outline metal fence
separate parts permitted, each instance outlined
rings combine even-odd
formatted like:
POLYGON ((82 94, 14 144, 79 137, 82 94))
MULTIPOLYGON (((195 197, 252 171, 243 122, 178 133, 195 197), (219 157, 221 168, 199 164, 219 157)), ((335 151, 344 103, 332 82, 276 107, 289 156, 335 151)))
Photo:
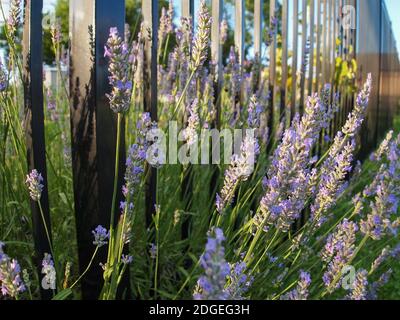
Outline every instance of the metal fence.
MULTIPOLYGON (((269 85, 273 109, 270 113, 269 123, 271 127, 284 116, 291 118, 295 112, 303 109, 304 98, 312 92, 319 91, 325 83, 334 83, 334 91, 340 91, 364 80, 367 72, 372 72, 374 79, 374 88, 370 103, 366 125, 361 138, 364 154, 374 147, 379 139, 390 126, 400 98, 400 65, 388 14, 383 0, 269 0, 269 11, 267 16, 263 15, 265 0, 253 0, 254 30, 251 44, 256 54, 268 56, 269 74, 269 85), (351 69, 352 59, 357 58, 358 67, 353 77, 347 78, 345 82, 339 82, 336 65, 339 57, 351 69), (271 44, 266 52, 264 30, 274 23, 274 18, 279 19, 278 34, 268 40, 271 44), (277 60, 281 61, 279 80, 277 74, 277 60)), ((102 52, 111 26, 123 31, 125 19, 125 0, 70 0, 70 108, 72 139, 73 176, 80 268, 85 268, 90 260, 91 229, 98 224, 108 225, 111 203, 116 131, 116 117, 110 109, 105 95, 109 90, 107 64, 102 52)), ((25 107, 29 170, 36 168, 44 177, 44 185, 47 187, 43 113, 42 62, 42 14, 43 0, 25 0, 24 39, 23 43, 25 88, 25 107)), ((146 29, 150 30, 150 37, 146 37, 144 78, 145 82, 144 107, 150 113, 153 120, 157 120, 157 39, 159 4, 157 0, 144 0, 142 4, 143 21, 146 29)), ((224 58, 220 41, 220 23, 223 17, 224 0, 210 0, 213 19, 211 49, 212 57, 221 73, 224 58)), ((246 0, 234 0, 234 17, 235 21, 234 40, 241 62, 245 59, 245 30, 246 0)), ((32 211, 36 252, 39 258, 49 250, 37 203, 32 202, 32 211)), ((157 188, 156 169, 150 169, 146 183, 146 216, 150 219, 153 214, 157 188)), ((93 268, 85 278, 82 285, 84 298, 96 298, 100 289, 100 270, 93 268)), ((341 96, 342 107, 330 126, 330 134, 342 125, 353 104, 354 95, 351 91, 341 96)), ((181 9, 184 16, 194 15, 194 0, 182 0, 181 9)), ((41 204, 50 231, 50 223, 47 189, 44 189, 41 204)), ((120 160, 123 167, 125 154, 121 150, 120 160)), ((120 169, 119 185, 122 186, 123 176, 120 169)), ((218 79, 216 94, 222 84, 218 79)), ((105 259, 100 254, 97 263, 105 259)), ((49 294, 43 291, 43 297, 49 294)))

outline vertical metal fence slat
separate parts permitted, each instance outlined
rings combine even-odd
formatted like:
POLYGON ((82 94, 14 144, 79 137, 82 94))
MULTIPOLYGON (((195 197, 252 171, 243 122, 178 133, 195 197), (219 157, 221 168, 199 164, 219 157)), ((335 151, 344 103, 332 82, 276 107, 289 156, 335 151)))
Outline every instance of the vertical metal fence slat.
POLYGON ((305 90, 306 68, 306 64, 307 54, 306 50, 307 42, 307 34, 308 36, 307 27, 307 2, 306 0, 302 0, 302 59, 301 57, 302 64, 300 70, 301 70, 300 79, 300 96, 299 111, 301 114, 303 113, 305 96, 305 90))
POLYGON ((214 102, 216 105, 216 114, 215 127, 219 128, 221 113, 221 106, 220 102, 219 95, 222 89, 223 72, 222 49, 221 41, 220 36, 220 26, 222 21, 223 13, 223 0, 212 0, 212 19, 211 42, 211 60, 215 63, 216 71, 216 81, 214 89, 214 102))
MULTIPOLYGON (((181 13, 182 17, 194 17, 194 0, 182 0, 181 3, 181 13)), ((149 0, 147 0, 142 1, 145 2, 149 0)))
POLYGON ((263 0, 254 0, 254 51, 255 55, 259 55, 261 58, 262 42, 263 20, 263 0))
MULTIPOLYGON (((268 127, 271 134, 274 130, 275 122, 275 93, 276 71, 276 32, 274 32, 273 37, 270 44, 269 51, 269 86, 270 102, 270 106, 268 122, 268 127)), ((269 16, 269 20, 270 30, 273 26, 273 19, 277 19, 275 14, 276 8, 276 0, 270 0, 269 16)), ((282 121, 279 118, 278 121, 282 121)), ((272 142, 272 138, 270 141, 272 142)))
POLYGON ((317 0, 317 13, 316 34, 316 67, 315 76, 316 80, 315 82, 314 91, 317 92, 319 91, 320 82, 321 68, 321 16, 322 0, 317 0))
POLYGON ((291 106, 291 119, 293 119, 296 112, 296 102, 297 98, 296 94, 297 84, 297 71, 298 49, 298 1, 293 1, 293 35, 292 58, 292 73, 291 106))
POLYGON ((242 64, 244 59, 244 55, 245 33, 245 1, 243 0, 235 0, 235 19, 234 40, 235 46, 238 51, 239 61, 242 66, 242 64))
MULTIPOLYGON (((110 91, 108 76, 108 63, 104 55, 104 46, 108 38, 110 27, 117 27, 122 37, 124 33, 125 11, 125 0, 117 0, 112 2, 105 0, 94 0, 86 1, 72 0, 70 4, 70 25, 71 45, 70 58, 71 126, 73 169, 73 179, 80 271, 84 272, 93 254, 92 235, 91 231, 98 225, 109 226, 113 190, 117 126, 116 116, 109 107, 109 101, 105 95, 110 91)), ((93 263, 93 267, 89 270, 81 281, 83 299, 97 299, 100 293, 102 285, 102 269, 95 267, 106 260, 106 249, 100 251, 93 263)), ((121 188, 123 183, 125 156, 124 130, 122 130, 119 168, 117 201, 122 200, 121 188)), ((119 215, 119 205, 113 214, 119 215)))
POLYGON ((327 0, 323 0, 323 5, 322 26, 322 75, 322 84, 323 86, 326 82, 327 76, 327 58, 328 54, 327 47, 327 36, 328 38, 327 31, 327 0))
MULTIPOLYGON (((43 74, 42 21, 42 16, 43 0, 26 0, 24 3, 24 10, 25 16, 24 20, 23 41, 23 63, 24 97, 24 109, 25 117, 24 122, 27 151, 28 171, 35 169, 42 175, 44 187, 40 201, 43 211, 44 219, 51 239, 51 231, 48 196, 48 187, 46 163, 43 100, 43 74)), ((33 236, 35 251, 35 261, 37 268, 39 279, 42 279, 41 266, 41 262, 45 253, 51 253, 49 244, 39 206, 37 202, 30 200, 32 218, 33 236)), ((42 299, 50 299, 52 295, 51 290, 45 290, 41 287, 40 291, 42 299)))
POLYGON ((281 94, 280 101, 281 99, 280 108, 280 119, 286 114, 286 94, 288 74, 288 0, 283 0, 282 7, 282 64, 282 76, 281 91, 280 89, 281 94))
POLYGON ((309 52, 310 50, 309 57, 309 64, 308 83, 308 95, 311 95, 313 90, 314 67, 314 56, 315 58, 314 52, 315 44, 314 46, 315 38, 315 0, 310 0, 310 13, 309 17, 310 31, 310 37, 309 42, 310 40, 309 52))
MULTIPOLYGON (((153 121, 157 121, 158 117, 157 112, 157 63, 158 29, 159 20, 158 15, 158 0, 149 0, 147 1, 142 1, 142 10, 144 27, 148 35, 145 39, 145 56, 144 79, 144 107, 146 112, 149 112, 153 121)), ((146 173, 147 178, 146 183, 145 199, 146 203, 146 219, 147 225, 151 225, 152 217, 155 212, 157 185, 157 169, 149 166, 146 169, 150 171, 146 173)))

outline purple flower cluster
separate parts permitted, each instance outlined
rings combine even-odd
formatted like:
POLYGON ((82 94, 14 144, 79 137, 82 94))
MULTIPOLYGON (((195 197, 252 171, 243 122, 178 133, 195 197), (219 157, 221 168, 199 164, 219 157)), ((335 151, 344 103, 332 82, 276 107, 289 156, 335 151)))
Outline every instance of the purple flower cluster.
POLYGON ((9 36, 13 39, 14 39, 16 31, 17 31, 20 25, 21 19, 21 0, 11 0, 10 4, 9 15, 7 21, 7 25, 9 36))
POLYGON ((100 225, 99 224, 92 232, 94 239, 93 244, 99 247, 101 247, 107 244, 108 242, 109 237, 109 233, 106 228, 105 228, 100 225))
POLYGON ((121 257, 121 262, 126 265, 131 264, 133 261, 133 257, 130 255, 124 255, 124 253, 121 257))
POLYGON ((316 227, 321 226, 329 217, 326 213, 334 204, 339 195, 343 190, 345 186, 345 179, 350 172, 352 168, 351 164, 353 160, 353 153, 355 149, 355 142, 351 140, 343 149, 343 150, 334 157, 328 159, 321 170, 321 174, 318 186, 318 191, 314 203, 311 207, 312 218, 316 227))
POLYGON ((222 45, 227 41, 228 33, 228 23, 226 19, 223 19, 220 24, 220 44, 222 45))
POLYGON ((157 255, 157 251, 158 251, 157 245, 153 243, 152 244, 151 242, 149 251, 151 259, 156 259, 157 255))
POLYGON ((370 273, 376 272, 379 267, 383 263, 390 257, 391 253, 390 247, 388 246, 383 249, 382 250, 380 254, 373 262, 371 266, 370 273))
POLYGON ((204 269, 204 275, 199 278, 198 283, 198 287, 194 295, 194 300, 228 300, 229 295, 225 288, 227 282, 227 278, 230 273, 230 266, 225 260, 225 251, 223 245, 225 238, 221 229, 215 227, 209 234, 206 246, 205 251, 200 260, 201 267, 204 269))
POLYGON ((57 121, 59 117, 56 108, 56 102, 51 89, 49 88, 48 87, 46 96, 47 98, 47 110, 49 111, 51 120, 53 121, 57 121))
MULTIPOLYGON (((364 189, 363 193, 364 197, 373 197, 370 203, 370 212, 360 223, 361 230, 364 234, 368 234, 373 240, 379 240, 389 233, 396 234, 400 224, 400 218, 396 220, 400 193, 400 135, 395 139, 387 138, 383 145, 382 150, 387 149, 387 161, 381 165, 381 168, 371 184, 364 189)), ((379 158, 384 156, 377 156, 379 158)))
MULTIPOLYGON (((172 34, 174 29, 173 24, 173 15, 174 11, 173 6, 173 2, 174 1, 170 0, 168 9, 167 11, 165 7, 162 8, 161 12, 160 23, 158 33, 158 42, 160 47, 160 49, 163 44, 167 36, 167 35, 172 34)), ((160 52, 162 51, 161 49, 160 52)))
POLYGON ((198 140, 197 131, 199 129, 200 125, 200 119, 198 109, 198 101, 196 98, 190 105, 190 106, 187 110, 189 114, 187 126, 184 130, 183 133, 183 137, 189 146, 196 144, 198 140))
POLYGON ((129 52, 127 43, 119 36, 117 28, 110 28, 110 34, 105 49, 104 56, 109 59, 109 73, 110 71, 109 81, 112 88, 111 94, 106 94, 110 102, 110 108, 116 113, 124 113, 129 109, 132 89, 132 82, 128 80, 129 68, 129 52))
POLYGON ((245 296, 251 285, 253 281, 253 277, 248 276, 245 272, 247 267, 245 262, 242 261, 231 265, 230 268, 230 273, 228 277, 228 284, 225 290, 228 294, 230 300, 244 300, 245 296))
POLYGON ((323 276, 323 282, 329 291, 333 291, 338 285, 338 279, 341 275, 343 267, 349 262, 353 255, 355 247, 356 235, 358 228, 357 224, 346 219, 344 219, 342 223, 338 225, 335 233, 329 235, 324 248, 321 254, 322 260, 328 263, 327 269, 323 276), (332 282, 336 282, 334 288, 332 282))
POLYGON ((7 254, 5 254, 3 250, 4 244, 0 241, 0 284, 1 294, 4 296, 9 296, 13 298, 17 297, 19 293, 25 292, 25 286, 20 276, 21 270, 19 263, 15 259, 11 259, 7 254))
POLYGON ((26 183, 28 187, 31 199, 36 202, 40 201, 41 196, 44 186, 42 183, 43 182, 43 178, 41 174, 35 169, 33 169, 30 174, 27 175, 26 179, 26 183))
POLYGON ((368 278, 368 273, 366 270, 362 269, 362 270, 357 271, 356 275, 351 293, 347 296, 348 299, 353 300, 365 300, 367 299, 368 291, 368 283, 367 276, 368 278))
POLYGON ((256 225, 265 229, 266 224, 275 224, 275 226, 285 232, 289 229, 294 220, 298 218, 305 205, 309 193, 310 183, 315 175, 315 172, 310 168, 312 148, 317 140, 321 129, 325 125, 326 119, 327 109, 316 94, 308 98, 303 117, 301 119, 298 115, 294 118, 292 126, 285 131, 282 142, 275 151, 273 157, 271 165, 265 183, 266 191, 260 203, 260 209, 254 220, 256 225))
POLYGON ((190 62, 190 68, 192 72, 197 71, 203 64, 206 59, 209 46, 210 38, 210 34, 212 18, 210 16, 205 0, 202 0, 200 4, 199 14, 197 18, 198 24, 196 35, 193 41, 192 58, 190 62))
POLYGON ((0 62, 0 92, 2 92, 6 90, 7 89, 8 77, 6 70, 3 65, 1 59, 0 62))
POLYGON ((253 94, 250 99, 249 105, 248 108, 248 113, 247 124, 249 128, 253 128, 256 129, 260 127, 261 121, 261 115, 263 111, 263 107, 262 106, 258 101, 257 97, 253 94))
POLYGON ((369 290, 367 297, 367 300, 374 300, 378 299, 378 295, 377 294, 378 290, 386 284, 387 284, 393 272, 393 270, 391 269, 389 269, 381 275, 378 280, 372 283, 369 290))
POLYGON ((248 133, 243 140, 241 146, 241 151, 240 155, 234 154, 231 159, 231 163, 225 173, 223 186, 220 193, 216 195, 216 204, 217 210, 221 215, 228 204, 229 205, 233 200, 235 191, 238 185, 242 181, 246 181, 253 171, 256 158, 260 151, 257 139, 248 133))
POLYGON ((53 45, 56 46, 57 46, 60 44, 62 36, 61 30, 61 26, 60 21, 56 20, 55 22, 51 24, 50 31, 53 45))
POLYGON ((289 292, 281 297, 281 300, 307 300, 309 295, 309 287, 311 283, 311 277, 309 273, 307 272, 301 271, 300 274, 300 278, 298 282, 297 287, 293 290, 289 292))
POLYGON ((356 103, 353 110, 349 116, 342 130, 343 134, 344 134, 350 137, 354 136, 359 130, 363 121, 365 116, 365 112, 368 105, 370 95, 372 86, 372 75, 368 74, 366 82, 365 82, 362 90, 358 94, 356 99, 356 103))
POLYGON ((234 127, 239 115, 238 110, 236 110, 236 98, 239 94, 241 89, 242 81, 241 65, 238 60, 237 53, 232 45, 229 55, 228 63, 225 69, 225 74, 229 76, 227 83, 230 97, 231 104, 234 112, 231 118, 230 124, 234 127))

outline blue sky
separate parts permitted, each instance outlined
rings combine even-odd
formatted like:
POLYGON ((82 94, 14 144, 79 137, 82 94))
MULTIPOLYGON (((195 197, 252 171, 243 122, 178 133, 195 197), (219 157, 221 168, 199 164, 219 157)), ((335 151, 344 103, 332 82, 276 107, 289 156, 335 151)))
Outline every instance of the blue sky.
POLYGON ((385 0, 387 9, 392 22, 392 27, 396 40, 398 50, 399 52, 400 42, 400 1, 398 0, 385 0))
MULTIPOLYGON (((400 0, 385 0, 388 11, 392 21, 393 32, 394 32, 398 49, 400 49, 400 0)), ((53 7, 56 2, 56 0, 44 0, 44 4, 45 10, 47 10, 53 7)), ((7 12, 8 10, 8 6, 9 0, 0 0, 1 1, 3 5, 3 9, 7 12)), ((173 1, 177 4, 176 7, 178 11, 179 9, 178 3, 180 3, 180 0, 175 0, 173 1)), ((199 0, 195 0, 196 3, 199 0)))

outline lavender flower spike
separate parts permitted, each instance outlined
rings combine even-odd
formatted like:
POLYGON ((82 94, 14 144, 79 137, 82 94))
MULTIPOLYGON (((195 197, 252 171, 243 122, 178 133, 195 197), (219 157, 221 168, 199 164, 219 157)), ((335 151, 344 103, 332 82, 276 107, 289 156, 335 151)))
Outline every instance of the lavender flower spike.
POLYGON ((98 226, 97 226, 95 230, 92 231, 94 238, 93 244, 99 247, 101 247, 107 244, 108 242, 109 236, 109 232, 105 228, 100 225, 98 226))
POLYGON ((26 183, 28 187, 31 199, 36 202, 40 201, 41 195, 44 187, 42 183, 43 182, 43 178, 41 174, 35 169, 33 170, 32 170, 30 174, 27 175, 26 179, 26 183))
POLYGON ((201 0, 198 18, 198 24, 197 33, 193 45, 192 59, 190 62, 190 68, 193 72, 198 70, 202 66, 204 62, 207 57, 207 51, 209 47, 210 36, 210 32, 212 19, 207 8, 206 2, 203 0, 201 0))
POLYGON ((25 291, 25 286, 20 276, 21 270, 19 263, 15 259, 11 259, 3 252, 3 248, 4 244, 0 241, 0 289, 1 295, 5 296, 9 296, 13 298, 17 297, 19 293, 25 291))
POLYGON ((329 235, 323 251, 321 252, 322 260, 329 263, 327 269, 323 276, 324 283, 330 292, 332 292, 340 285, 338 280, 333 287, 333 282, 341 275, 343 266, 346 266, 352 257, 355 249, 356 233, 358 231, 358 227, 356 223, 344 219, 342 223, 337 228, 334 234, 329 235))
POLYGON ((127 43, 122 40, 118 33, 117 28, 111 28, 109 37, 105 49, 105 55, 109 60, 109 73, 110 71, 109 81, 112 88, 111 94, 106 95, 110 102, 110 108, 116 113, 124 113, 129 110, 132 86, 132 82, 128 78, 130 64, 129 63, 129 52, 127 43))
POLYGON ((11 0, 9 14, 7 22, 7 26, 9 34, 12 39, 14 39, 16 31, 18 30, 21 20, 21 0, 11 0))
POLYGON ((228 168, 225 173, 224 184, 220 194, 217 194, 216 199, 216 204, 217 210, 221 215, 228 204, 229 205, 233 200, 235 190, 238 185, 241 181, 246 181, 253 171, 254 169, 254 164, 256 160, 256 157, 259 153, 259 147, 257 139, 252 136, 248 134, 244 139, 241 146, 241 151, 240 155, 234 154, 232 157, 231 162, 228 168))
POLYGON ((222 243, 225 240, 222 229, 216 228, 209 233, 205 251, 200 260, 201 267, 204 269, 204 275, 199 278, 197 288, 193 298, 196 300, 226 300, 229 298, 229 294, 225 291, 225 287, 230 270, 230 266, 225 260, 225 250, 222 243))
POLYGON ((7 88, 7 84, 8 78, 6 70, 3 65, 0 59, 0 92, 2 92, 6 90, 7 88))
POLYGON ((342 131, 345 135, 352 136, 357 133, 360 128, 364 118, 365 111, 368 105, 370 95, 372 86, 372 75, 368 73, 367 79, 362 89, 359 93, 356 99, 356 103, 354 108, 343 128, 342 131))
POLYGON ((241 262, 237 263, 231 265, 231 269, 230 274, 228 278, 228 285, 225 290, 229 295, 230 300, 245 300, 245 295, 250 288, 253 281, 253 277, 248 276, 245 272, 247 267, 245 262, 241 262))
POLYGON ((307 299, 309 295, 309 291, 308 289, 311 283, 311 278, 309 273, 302 271, 300 273, 300 279, 298 282, 296 289, 293 290, 281 297, 281 300, 307 300, 307 299))
POLYGON ((353 288, 351 293, 347 296, 348 299, 355 300, 366 300, 367 298, 368 290, 367 292, 368 281, 367 279, 368 273, 366 270, 362 269, 363 270, 359 270, 356 274, 356 277, 353 284, 353 288))

